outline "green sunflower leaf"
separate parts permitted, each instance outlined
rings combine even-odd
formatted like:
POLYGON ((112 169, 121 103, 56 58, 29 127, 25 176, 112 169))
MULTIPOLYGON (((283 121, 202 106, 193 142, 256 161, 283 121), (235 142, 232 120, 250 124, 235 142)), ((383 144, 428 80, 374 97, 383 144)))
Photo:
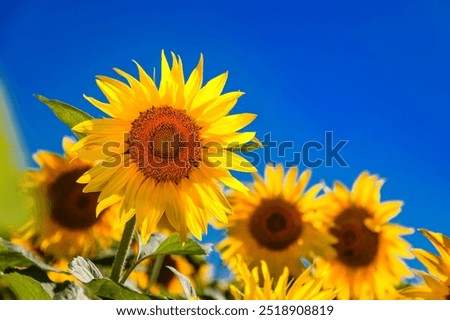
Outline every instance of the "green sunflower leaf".
POLYGON ((93 262, 85 258, 78 256, 71 261, 69 265, 69 271, 79 280, 84 283, 87 283, 95 279, 99 279, 104 278, 100 271, 93 262))
POLYGON ((168 237, 160 233, 153 233, 145 246, 142 242, 139 235, 136 236, 139 244, 139 251, 138 255, 133 262, 125 275, 122 279, 126 279, 132 271, 134 269, 144 260, 150 257, 154 257, 160 255, 208 255, 212 250, 212 245, 208 244, 200 245, 190 238, 183 244, 180 239, 179 235, 175 234, 168 237))
POLYGON ((209 250, 207 247, 206 249, 199 245, 198 243, 191 239, 187 239, 185 243, 182 243, 178 234, 174 234, 165 239, 153 253, 151 254, 152 256, 157 255, 204 255, 209 254, 209 250))
POLYGON ((139 255, 133 268, 147 258, 159 255, 208 255, 212 249, 212 245, 208 244, 200 245, 191 239, 187 239, 186 243, 183 245, 178 234, 175 234, 168 237, 160 233, 153 233, 145 246, 141 241, 138 235, 139 249, 139 255))
POLYGON ((32 266, 36 266, 42 270, 46 271, 63 272, 55 267, 49 265, 44 262, 38 257, 30 251, 18 245, 5 240, 0 238, 0 271, 10 268, 26 268, 32 266))
POLYGON ((187 299, 193 298, 197 298, 197 296, 192 284, 188 277, 187 277, 178 271, 174 268, 170 266, 165 266, 173 272, 180 282, 182 286, 185 295, 187 299))
POLYGON ((39 282, 28 276, 17 273, 13 272, 15 273, 10 273, 0 276, 0 287, 4 287, 12 292, 16 299, 23 300, 49 300, 51 299, 48 293, 44 289, 39 282))
POLYGON ((60 284, 54 289, 54 293, 53 300, 88 300, 89 298, 85 293, 83 288, 78 283, 67 281, 63 282, 65 283, 60 284))
MULTIPOLYGON (((37 94, 36 93, 35 97, 48 106, 60 120, 70 128, 71 128, 80 123, 84 121, 92 119, 92 116, 79 109, 75 107, 60 101, 47 99, 47 98, 37 94)), ((73 132, 80 140, 87 135, 77 132, 73 132)))
POLYGON ((128 288, 122 285, 118 284, 111 280, 106 278, 101 279, 95 279, 85 285, 95 294, 95 295, 103 299, 124 300, 148 300, 155 299, 162 300, 167 298, 160 296, 156 296, 139 293, 128 288))
POLYGON ((144 245, 141 240, 140 236, 138 236, 138 241, 140 246, 140 250, 138 259, 141 260, 146 258, 152 255, 158 248, 165 239, 166 241, 167 237, 167 236, 160 233, 153 233, 146 244, 144 245))

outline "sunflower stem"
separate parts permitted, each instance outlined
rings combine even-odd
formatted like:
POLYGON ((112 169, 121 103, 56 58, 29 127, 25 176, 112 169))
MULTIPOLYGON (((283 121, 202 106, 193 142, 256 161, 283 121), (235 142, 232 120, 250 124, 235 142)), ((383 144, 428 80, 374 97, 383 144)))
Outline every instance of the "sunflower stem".
MULTIPOLYGON (((122 284, 124 283, 132 272, 142 260, 139 260, 141 249, 139 244, 138 249, 136 256, 135 254, 131 263, 130 262, 130 267, 125 271, 127 272, 121 272, 123 273, 121 278, 120 279, 119 283, 122 284)), ((135 230, 133 234, 133 238, 139 243, 139 237, 137 231, 135 230)))
POLYGON ((155 284, 157 281, 162 267, 165 256, 166 255, 157 255, 154 262, 151 273, 150 278, 150 285, 155 284))
POLYGON ((126 259, 133 235, 136 223, 136 218, 134 215, 126 224, 122 236, 116 256, 113 263, 111 275, 111 279, 117 283, 119 282, 120 276, 122 272, 126 259))

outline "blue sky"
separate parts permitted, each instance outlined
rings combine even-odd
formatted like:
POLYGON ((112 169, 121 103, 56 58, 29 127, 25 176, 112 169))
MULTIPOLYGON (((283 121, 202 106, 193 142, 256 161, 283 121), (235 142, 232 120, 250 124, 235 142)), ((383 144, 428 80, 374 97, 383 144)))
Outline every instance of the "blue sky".
MULTIPOLYGON (((449 142, 450 98, 449 82, 450 66, 450 4, 445 1, 378 1, 371 4, 361 1, 278 1, 256 6, 237 1, 79 1, 75 2, 29 1, 3 1, 0 5, 0 77, 6 86, 17 122, 28 166, 34 166, 30 155, 39 148, 61 152, 61 137, 70 133, 67 128, 56 120, 48 109, 32 96, 36 93, 67 102, 98 116, 102 115, 82 98, 83 93, 104 99, 93 81, 98 74, 113 76, 113 66, 136 75, 133 58, 151 73, 153 67, 159 68, 161 49, 182 55, 186 73, 195 66, 201 52, 205 58, 205 80, 228 70, 230 75, 225 91, 241 90, 246 92, 233 112, 256 112, 259 116, 250 127, 261 137, 269 131, 276 141, 293 141, 295 148, 287 152, 287 160, 309 140, 323 142, 326 131, 332 131, 335 140, 349 140, 341 152, 349 167, 323 166, 313 169, 313 182, 341 180, 349 186, 363 169, 387 178, 387 182, 382 191, 382 199, 402 199, 405 203, 404 210, 394 221, 415 228, 422 227, 450 234, 450 193, 449 142)), ((419 233, 407 238, 416 246, 430 247, 419 233)), ((324 156, 318 151, 314 156, 324 156)))

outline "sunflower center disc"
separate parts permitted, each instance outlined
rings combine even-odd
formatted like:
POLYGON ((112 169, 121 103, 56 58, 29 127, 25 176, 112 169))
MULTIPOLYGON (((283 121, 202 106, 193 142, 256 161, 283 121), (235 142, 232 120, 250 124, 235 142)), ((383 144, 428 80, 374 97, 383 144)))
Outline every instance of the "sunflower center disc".
POLYGON ((351 267, 362 267, 370 265, 375 258, 377 254, 379 243, 379 235, 367 228, 364 224, 364 220, 369 217, 369 213, 365 209, 356 207, 350 207, 339 214, 334 221, 336 227, 331 229, 331 233, 338 239, 338 243, 334 245, 334 247, 338 254, 338 259, 343 263, 351 267))
POLYGON ((249 226, 250 228, 250 232, 256 241, 262 246, 272 250, 282 250, 296 242, 302 231, 301 213, 292 204, 280 199, 271 199, 269 200, 263 200, 251 217, 249 226))
POLYGON ((51 206, 51 219, 67 229, 79 230, 86 229, 95 224, 97 220, 96 213, 97 200, 100 193, 83 193, 84 186, 75 181, 85 172, 90 168, 86 167, 84 168, 78 168, 60 175, 53 183, 49 185, 48 190, 51 206))
POLYGON ((201 157, 201 151, 202 145, 199 136, 199 129, 191 118, 182 110, 175 109, 169 106, 165 106, 157 108, 152 108, 144 112, 133 122, 129 137, 130 153, 132 159, 147 178, 151 178, 159 182, 171 181, 178 184, 183 177, 189 177, 189 174, 193 167, 198 167, 201 157))

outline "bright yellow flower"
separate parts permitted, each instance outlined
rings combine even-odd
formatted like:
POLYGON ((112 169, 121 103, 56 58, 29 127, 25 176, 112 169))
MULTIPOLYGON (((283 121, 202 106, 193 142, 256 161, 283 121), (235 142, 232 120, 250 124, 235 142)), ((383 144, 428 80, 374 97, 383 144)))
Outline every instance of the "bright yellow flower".
POLYGON ((29 193, 31 204, 30 209, 33 213, 33 218, 24 226, 22 234, 23 241, 29 241, 35 249, 58 260, 64 258, 69 260, 78 255, 89 257, 95 256, 99 249, 104 249, 110 247, 114 240, 120 239, 120 230, 114 230, 113 226, 116 215, 113 211, 113 207, 101 211, 97 218, 95 210, 99 193, 82 193, 83 186, 75 181, 86 171, 92 167, 92 162, 75 159, 74 155, 70 150, 74 142, 66 137, 63 141, 63 146, 65 153, 64 157, 45 151, 40 151, 35 154, 34 159, 42 167, 38 170, 29 170, 26 174, 25 186, 29 193))
POLYGON ((450 300, 450 239, 443 234, 425 230, 420 230, 424 235, 434 246, 437 250, 440 256, 438 256, 432 253, 422 249, 413 249, 413 252, 417 258, 427 269, 429 273, 416 270, 416 273, 422 276, 425 283, 415 286, 408 287, 400 292, 407 297, 434 300, 450 300))
POLYGON ((335 254, 331 244, 335 242, 334 238, 326 233, 318 231, 323 227, 323 222, 315 209, 315 199, 322 186, 318 184, 305 191, 311 175, 311 170, 306 170, 298 177, 298 169, 294 167, 288 170, 285 176, 282 165, 274 167, 268 165, 265 170, 265 181, 258 175, 254 174, 254 182, 249 193, 233 192, 228 197, 233 208, 234 214, 229 220, 227 237, 220 243, 219 247, 222 251, 222 258, 228 263, 239 253, 251 268, 258 266, 261 260, 265 260, 274 275, 280 276, 286 265, 293 276, 297 276, 305 269, 300 258, 311 258, 317 255, 331 256, 335 254))
POLYGON ((74 131, 89 134, 78 142, 73 149, 82 158, 101 161, 96 166, 81 177, 78 182, 86 183, 85 192, 101 192, 97 212, 123 199, 120 214, 121 224, 135 215, 145 243, 156 227, 163 213, 184 240, 188 230, 199 239, 206 230, 208 221, 213 217, 223 222, 227 222, 227 214, 231 213, 231 207, 216 182, 221 182, 232 188, 243 191, 248 189, 230 174, 229 169, 251 173, 256 170, 248 161, 227 148, 234 143, 244 144, 254 138, 255 132, 237 132, 254 120, 255 114, 228 115, 243 92, 232 92, 221 94, 227 79, 227 73, 217 76, 202 87, 203 75, 203 57, 185 83, 181 59, 172 54, 173 61, 171 69, 162 52, 161 79, 158 89, 153 80, 138 64, 139 80, 120 70, 114 70, 126 79, 129 85, 108 77, 99 76, 97 83, 109 102, 104 103, 90 97, 85 97, 91 103, 112 117, 86 121, 74 127, 74 131))
POLYGON ((254 300, 325 300, 334 299, 336 295, 335 290, 323 289, 323 279, 311 276, 311 267, 307 268, 300 276, 292 281, 289 281, 289 270, 286 266, 276 282, 272 277, 265 261, 261 261, 261 271, 258 270, 258 267, 254 267, 251 271, 239 254, 231 263, 236 271, 237 280, 244 289, 240 290, 235 286, 231 285, 231 291, 235 299, 254 300), (262 272, 262 279, 259 278, 262 272))
POLYGON ((326 194, 319 199, 324 214, 328 215, 333 221, 333 226, 330 231, 339 241, 334 246, 338 255, 332 259, 319 259, 317 264, 319 272, 324 273, 326 280, 326 284, 339 290, 338 299, 391 299, 397 296, 395 287, 401 283, 403 277, 411 276, 411 273, 401 258, 412 258, 409 243, 402 239, 401 236, 412 233, 412 229, 389 223, 387 223, 401 211, 402 201, 392 201, 380 202, 380 189, 385 181, 364 171, 356 180, 351 191, 337 181, 333 190, 327 189, 326 194))

